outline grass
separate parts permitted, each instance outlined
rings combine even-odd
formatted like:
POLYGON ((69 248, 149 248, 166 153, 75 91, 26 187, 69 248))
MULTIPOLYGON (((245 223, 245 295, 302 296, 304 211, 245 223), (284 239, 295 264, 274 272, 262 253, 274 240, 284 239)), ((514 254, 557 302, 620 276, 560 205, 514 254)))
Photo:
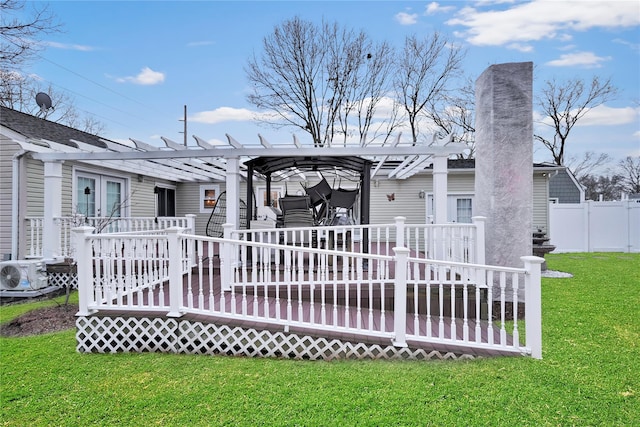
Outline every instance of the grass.
MULTIPOLYGON (((573 273, 573 278, 543 278, 543 360, 515 357, 460 361, 419 362, 411 361, 346 361, 318 362, 230 357, 153 354, 77 354, 73 331, 30 337, 0 339, 1 424, 5 426, 90 426, 94 425, 147 426, 273 425, 340 426, 350 425, 491 426, 640 426, 640 253, 548 254, 548 268, 573 273)), ((41 303, 1 308, 1 322, 41 303)))

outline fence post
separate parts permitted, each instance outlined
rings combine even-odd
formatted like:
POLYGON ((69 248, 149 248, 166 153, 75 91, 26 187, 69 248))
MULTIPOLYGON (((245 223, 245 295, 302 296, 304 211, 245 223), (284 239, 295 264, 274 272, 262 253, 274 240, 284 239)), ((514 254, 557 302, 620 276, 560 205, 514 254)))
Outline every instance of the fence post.
MULTIPOLYGON (((195 229, 195 222, 196 214, 185 214, 186 222, 186 228, 185 233, 194 235, 196 234, 195 229)), ((196 241, 192 239, 191 253, 193 254, 191 261, 193 266, 197 265, 198 259, 197 261, 196 245, 196 241)))
POLYGON ((231 239, 234 226, 234 224, 226 223, 223 226, 223 242, 220 249, 220 260, 221 268, 220 266, 221 276, 221 289, 224 291, 231 291, 231 286, 232 270, 235 263, 234 255, 232 245, 227 241, 231 239))
POLYGON ((407 347, 406 338, 406 332, 407 306, 406 302, 407 296, 407 270, 409 249, 402 247, 394 247, 393 250, 395 254, 395 268, 394 291, 394 328, 395 336, 392 342, 395 347, 407 347))
POLYGON ((525 315, 526 337, 526 346, 530 348, 532 357, 538 359, 542 359, 542 330, 541 307, 541 266, 545 258, 534 256, 523 256, 520 258, 524 263, 524 267, 527 272, 525 275, 525 315))
MULTIPOLYGON (((74 238, 75 256, 77 271, 76 270, 79 302, 79 310, 75 316, 89 316, 98 310, 89 310, 89 303, 95 303, 93 268, 92 256, 93 252, 91 243, 89 237, 94 231, 94 227, 83 226, 72 230, 74 238)), ((101 274, 99 270, 96 274, 101 274)))
POLYGON ((485 265, 485 229, 486 217, 482 216, 472 216, 472 221, 475 226, 476 232, 476 243, 475 247, 476 255, 475 260, 471 260, 471 262, 476 264, 485 265))
POLYGON ((166 230, 168 241, 168 255, 169 293, 169 304, 170 310, 167 314, 168 317, 180 317, 184 314, 180 310, 183 295, 182 264, 182 253, 179 238, 179 234, 183 229, 176 227, 171 227, 166 230))
POLYGON ((405 247, 405 241, 404 243, 405 233, 405 222, 406 218, 401 216, 400 216, 393 218, 395 219, 396 237, 396 243, 397 247, 405 247))
POLYGON ((185 215, 186 221, 187 233, 190 234, 195 234, 195 221, 196 215, 194 214, 187 214, 185 215))

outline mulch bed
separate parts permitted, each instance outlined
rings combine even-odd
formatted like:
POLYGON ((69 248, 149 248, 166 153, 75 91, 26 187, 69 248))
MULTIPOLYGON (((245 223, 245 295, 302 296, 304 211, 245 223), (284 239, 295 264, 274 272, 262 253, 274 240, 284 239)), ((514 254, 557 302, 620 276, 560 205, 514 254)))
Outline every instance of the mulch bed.
POLYGON ((16 318, 9 322, 0 325, 0 336, 7 337, 15 337, 36 335, 66 330, 75 328, 75 315, 78 311, 78 304, 65 305, 46 307, 32 310, 16 318))

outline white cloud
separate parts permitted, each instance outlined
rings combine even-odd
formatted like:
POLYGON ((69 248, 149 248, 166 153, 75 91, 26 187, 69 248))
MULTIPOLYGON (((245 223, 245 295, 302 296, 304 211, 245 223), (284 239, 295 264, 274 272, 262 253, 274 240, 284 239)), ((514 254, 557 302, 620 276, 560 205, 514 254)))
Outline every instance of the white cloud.
MULTIPOLYGON (((640 107, 609 107, 605 105, 601 105, 587 111, 576 123, 575 127, 598 126, 618 126, 631 124, 635 122, 640 124, 640 107)), ((553 126, 553 123, 548 116, 544 117, 538 112, 534 112, 534 122, 553 126)))
POLYGON ((632 50, 638 52, 640 52, 640 44, 617 38, 613 40, 613 42, 624 45, 628 47, 632 50))
POLYGON ((402 25, 413 25, 417 23, 418 14, 409 14, 404 12, 400 12, 395 15, 395 20, 402 25))
POLYGON ((524 53, 532 52, 534 49, 532 45, 519 43, 512 43, 506 46, 506 47, 510 49, 517 50, 521 52, 526 52, 524 53))
POLYGON ((547 62, 546 65, 557 67, 582 66, 588 68, 598 68, 602 66, 601 63, 613 59, 610 57, 600 57, 591 52, 575 52, 577 53, 564 54, 559 57, 561 58, 547 62))
POLYGON ((636 1, 591 1, 585 4, 579 4, 573 1, 557 1, 536 0, 526 3, 515 3, 512 7, 502 10, 480 11, 472 7, 464 7, 456 17, 445 22, 449 25, 460 25, 468 28, 463 34, 466 40, 474 45, 503 45, 511 43, 535 41, 545 39, 558 39, 566 41, 570 38, 569 31, 583 31, 594 28, 626 28, 640 25, 640 3, 636 1))
POLYGON ((601 105, 589 110, 581 119, 576 122, 576 126, 615 126, 628 124, 640 121, 640 107, 625 107, 621 108, 609 107, 605 105, 601 105))
POLYGON ((83 51, 92 51, 97 50, 93 47, 84 45, 70 44, 55 42, 49 41, 41 43, 46 46, 58 49, 68 50, 83 51))
POLYGON ((116 79, 117 82, 122 83, 126 82, 131 83, 142 85, 155 85, 164 82, 165 78, 165 74, 161 72, 154 71, 148 67, 144 67, 138 75, 119 78, 116 79))
POLYGON ((257 112, 243 108, 222 107, 212 110, 199 112, 189 117, 189 120, 193 122, 208 124, 216 124, 226 122, 236 122, 253 121, 262 119, 266 120, 271 118, 272 120, 276 117, 274 114, 257 112))
POLYGON ((454 9, 454 7, 452 6, 443 6, 439 4, 440 3, 434 1, 428 4, 425 10, 425 14, 428 15, 432 15, 439 12, 443 13, 448 12, 454 9))

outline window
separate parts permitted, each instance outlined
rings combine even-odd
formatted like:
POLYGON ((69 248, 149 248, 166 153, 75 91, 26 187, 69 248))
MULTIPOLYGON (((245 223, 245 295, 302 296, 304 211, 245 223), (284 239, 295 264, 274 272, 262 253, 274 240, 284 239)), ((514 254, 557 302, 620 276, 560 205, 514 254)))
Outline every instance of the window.
POLYGON ((159 217, 176 217, 175 208, 175 189, 159 187, 155 187, 154 192, 156 195, 156 215, 159 217))
MULTIPOLYGON (((271 187, 271 207, 278 208, 279 199, 283 194, 283 187, 271 187)), ((267 199, 267 194, 266 187, 258 187, 258 198, 261 202, 260 206, 268 206, 267 199)))
MULTIPOLYGON (((473 210, 472 195, 448 195, 447 200, 447 222, 468 223, 472 223, 473 210)), ((427 198, 426 197, 427 207, 426 211, 428 217, 435 215, 435 202, 432 194, 429 194, 427 198)))
POLYGON ((213 208, 215 207, 217 199, 220 194, 220 190, 218 185, 200 185, 200 213, 210 213, 213 208))
POLYGON ((456 198, 456 222, 461 223, 471 223, 472 213, 472 203, 471 198, 456 198))
POLYGON ((76 213, 83 215, 86 217, 96 217, 96 179, 84 176, 80 176, 77 178, 76 193, 76 197, 77 201, 76 206, 76 213))

